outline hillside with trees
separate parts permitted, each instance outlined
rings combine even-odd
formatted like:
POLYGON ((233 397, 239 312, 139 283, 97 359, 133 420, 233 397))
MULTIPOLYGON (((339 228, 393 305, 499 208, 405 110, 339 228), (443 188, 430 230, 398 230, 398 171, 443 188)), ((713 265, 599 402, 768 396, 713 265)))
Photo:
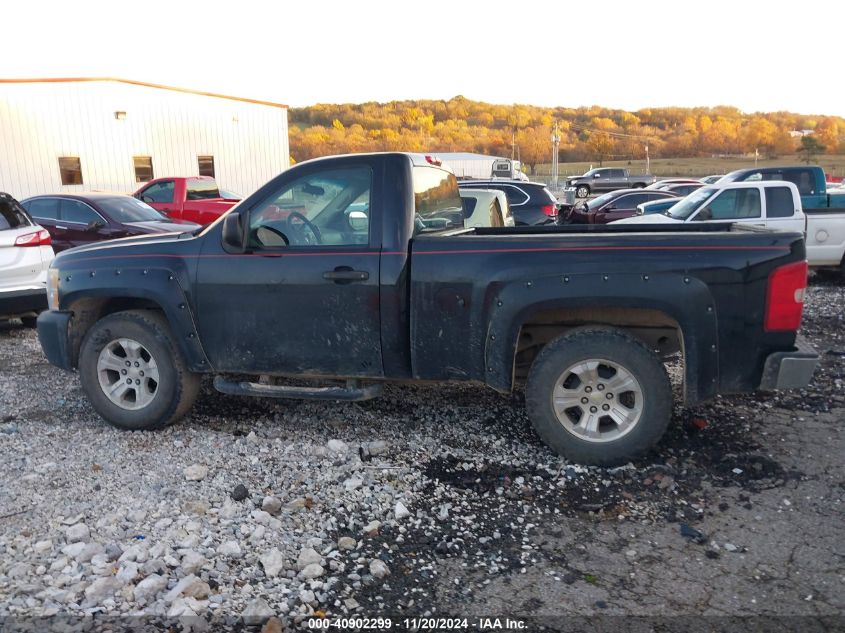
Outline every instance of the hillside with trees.
POLYGON ((801 148, 801 139, 789 135, 792 130, 811 130, 817 146, 832 154, 845 153, 845 121, 842 117, 779 112, 746 114, 733 107, 723 106, 708 108, 653 108, 630 112, 596 106, 576 108, 548 108, 525 105, 497 105, 474 101, 458 96, 446 101, 426 100, 355 104, 322 104, 290 110, 290 144, 292 159, 299 161, 330 154, 372 151, 469 152, 508 156, 516 155, 533 170, 535 164, 550 162, 551 145, 550 138, 556 123, 560 139, 560 161, 565 162, 577 161, 636 160, 644 159, 647 145, 650 157, 732 156, 754 154, 770 158, 794 153, 801 148))

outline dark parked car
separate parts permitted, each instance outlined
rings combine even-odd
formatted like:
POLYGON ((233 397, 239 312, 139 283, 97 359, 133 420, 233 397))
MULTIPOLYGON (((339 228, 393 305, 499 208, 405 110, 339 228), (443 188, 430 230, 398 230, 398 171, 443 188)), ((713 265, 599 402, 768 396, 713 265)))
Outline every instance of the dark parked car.
POLYGON ((460 189, 497 189, 505 192, 516 226, 525 225, 536 225, 554 223, 558 214, 558 205, 555 197, 544 184, 540 183, 513 180, 492 179, 488 180, 467 180, 458 182, 460 189))
POLYGON ((671 192, 683 197, 704 186, 704 184, 700 182, 696 183, 672 183, 656 188, 657 190, 671 192))
POLYGON ((170 219, 148 205, 128 195, 107 193, 45 195, 28 198, 21 203, 38 223, 50 233, 54 250, 58 252, 73 247, 105 240, 156 233, 192 231, 201 228, 198 224, 170 219))
POLYGON ((677 194, 666 191, 642 189, 624 189, 611 192, 590 200, 581 202, 570 209, 566 217, 561 219, 561 223, 590 224, 606 224, 613 221, 637 215, 637 205, 654 200, 677 197, 677 194))

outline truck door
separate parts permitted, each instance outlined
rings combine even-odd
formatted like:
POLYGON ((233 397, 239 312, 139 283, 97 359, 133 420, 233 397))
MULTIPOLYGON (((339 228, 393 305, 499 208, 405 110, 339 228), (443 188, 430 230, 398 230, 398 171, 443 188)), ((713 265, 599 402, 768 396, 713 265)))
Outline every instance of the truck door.
POLYGON ((174 201, 175 191, 175 182, 172 180, 162 180, 152 184, 135 195, 141 200, 169 217, 176 219, 181 219, 181 210, 174 201))
POLYGON ((221 248, 219 230, 209 236, 198 263, 197 284, 198 321, 201 340, 215 370, 229 372, 358 377, 383 376, 381 349, 379 279, 380 255, 377 239, 370 240, 370 211, 373 171, 370 165, 353 159, 346 163, 334 161, 288 172, 262 201, 243 211, 248 221, 248 251, 244 254, 228 254, 221 248))
POLYGON ((775 230, 805 232, 805 220, 804 215, 796 205, 792 191, 787 187, 770 186, 765 188, 766 227, 775 230))

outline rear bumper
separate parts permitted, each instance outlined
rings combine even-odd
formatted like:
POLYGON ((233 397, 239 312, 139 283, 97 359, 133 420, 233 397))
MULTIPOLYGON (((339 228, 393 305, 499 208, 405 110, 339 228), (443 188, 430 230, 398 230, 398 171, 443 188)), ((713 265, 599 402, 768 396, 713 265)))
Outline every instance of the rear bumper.
POLYGON ((7 292, 0 292, 0 317, 9 317, 28 314, 34 312, 39 312, 47 309, 47 297, 45 288, 40 288, 36 289, 30 289, 7 292))
POLYGON ((50 363, 64 369, 72 369, 68 338, 68 326, 72 313, 68 312, 50 310, 41 313, 38 318, 37 323, 38 338, 44 353, 50 363))
POLYGON ((818 363, 819 357, 815 350, 800 334, 796 339, 795 349, 788 352, 778 352, 767 356, 758 390, 795 389, 807 386, 811 380, 815 369, 818 363))

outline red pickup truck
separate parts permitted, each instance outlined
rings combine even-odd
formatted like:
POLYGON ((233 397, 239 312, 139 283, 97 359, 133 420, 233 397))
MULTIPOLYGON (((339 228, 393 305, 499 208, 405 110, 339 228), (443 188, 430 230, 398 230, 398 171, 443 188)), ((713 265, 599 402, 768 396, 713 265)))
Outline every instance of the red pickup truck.
POLYGON ((190 221, 202 225, 210 224, 238 202, 240 198, 233 194, 220 190, 214 178, 206 176, 193 176, 191 177, 165 177, 149 181, 140 189, 133 194, 134 197, 148 204, 173 219, 190 221))

